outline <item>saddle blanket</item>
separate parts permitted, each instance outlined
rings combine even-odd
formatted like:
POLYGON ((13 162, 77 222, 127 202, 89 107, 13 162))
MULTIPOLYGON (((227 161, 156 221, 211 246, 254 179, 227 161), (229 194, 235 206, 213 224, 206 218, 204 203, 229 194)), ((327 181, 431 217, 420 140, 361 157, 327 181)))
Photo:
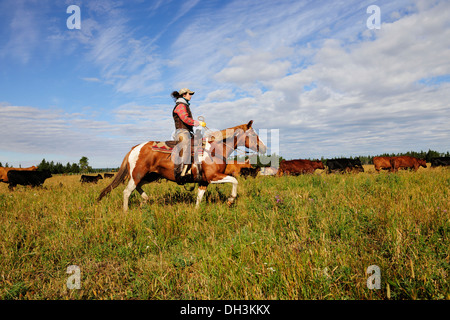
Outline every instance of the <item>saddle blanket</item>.
POLYGON ((165 153, 171 153, 174 147, 177 143, 176 141, 154 141, 152 146, 152 150, 165 153))

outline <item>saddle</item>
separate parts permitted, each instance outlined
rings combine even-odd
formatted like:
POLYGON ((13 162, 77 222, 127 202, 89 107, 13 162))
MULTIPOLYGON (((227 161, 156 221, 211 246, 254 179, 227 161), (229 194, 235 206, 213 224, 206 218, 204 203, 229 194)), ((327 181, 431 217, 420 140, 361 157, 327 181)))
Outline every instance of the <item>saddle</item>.
POLYGON ((170 140, 168 141, 155 141, 153 145, 152 146, 152 150, 164 153, 170 153, 172 152, 174 147, 180 142, 176 141, 170 140))
MULTIPOLYGON (((179 142, 180 141, 171 140, 167 140, 169 141, 154 141, 154 144, 151 146, 153 151, 155 151, 165 153, 172 153, 172 152, 175 147, 179 142)), ((191 156, 194 156, 195 152, 195 148, 197 148, 197 152, 198 154, 202 154, 204 149, 205 141, 202 141, 202 146, 195 146, 194 143, 194 139, 192 138, 190 142, 191 142, 191 156)))
MULTIPOLYGON (((186 183, 193 183, 201 181, 202 173, 202 167, 200 161, 191 161, 196 157, 202 156, 204 148, 205 142, 203 138, 200 146, 194 144, 195 138, 190 138, 191 146, 191 159, 187 172, 188 173, 181 177, 182 169, 185 164, 181 163, 174 166, 174 170, 175 180, 179 185, 183 185, 186 183), (192 167, 196 168, 196 173, 195 177, 192 172, 192 167)), ((170 140, 166 141, 155 141, 151 147, 153 151, 171 154, 176 145, 180 142, 179 141, 170 140)))

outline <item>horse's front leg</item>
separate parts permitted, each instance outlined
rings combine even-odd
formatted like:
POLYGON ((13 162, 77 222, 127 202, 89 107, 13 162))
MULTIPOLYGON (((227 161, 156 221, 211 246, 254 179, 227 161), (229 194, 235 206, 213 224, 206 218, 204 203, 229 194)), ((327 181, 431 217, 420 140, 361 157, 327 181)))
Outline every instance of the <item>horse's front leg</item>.
POLYGON ((228 175, 223 174, 219 174, 209 183, 231 183, 232 185, 232 189, 231 196, 227 201, 227 205, 230 206, 234 203, 235 199, 237 196, 237 190, 238 182, 236 178, 228 175))
POLYGON ((199 185, 198 190, 197 200, 195 208, 198 209, 200 205, 202 199, 207 187, 207 183, 206 185, 199 185))

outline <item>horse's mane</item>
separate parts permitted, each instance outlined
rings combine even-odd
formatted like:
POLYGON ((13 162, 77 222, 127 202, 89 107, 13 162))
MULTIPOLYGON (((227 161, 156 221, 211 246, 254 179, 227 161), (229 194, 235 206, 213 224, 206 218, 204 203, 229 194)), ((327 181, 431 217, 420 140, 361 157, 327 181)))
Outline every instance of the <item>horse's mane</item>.
POLYGON ((211 143, 213 141, 219 142, 217 141, 222 141, 230 138, 233 137, 237 130, 241 129, 245 132, 248 128, 248 124, 244 124, 240 125, 225 129, 208 133, 205 135, 211 143))

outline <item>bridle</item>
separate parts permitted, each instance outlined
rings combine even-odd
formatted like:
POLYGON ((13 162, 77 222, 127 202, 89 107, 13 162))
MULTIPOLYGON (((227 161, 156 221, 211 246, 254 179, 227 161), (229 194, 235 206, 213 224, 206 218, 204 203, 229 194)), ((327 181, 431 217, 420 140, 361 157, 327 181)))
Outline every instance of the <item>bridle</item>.
MULTIPOLYGON (((237 149, 234 148, 234 145, 232 146, 226 142, 225 143, 226 139, 223 142, 223 144, 227 147, 225 148, 229 148, 238 153, 245 156, 257 154, 257 151, 254 151, 250 149, 253 152, 250 152, 246 150, 245 151, 237 149)), ((244 132, 247 134, 249 133, 248 137, 255 136, 256 136, 256 133, 255 133, 253 128, 252 128, 244 132)), ((199 116, 198 118, 198 122, 199 121, 205 122, 205 118, 203 116, 199 116)), ((208 132, 215 132, 209 128, 206 125, 205 128, 205 133, 208 132)), ((238 133, 233 137, 237 137, 240 133, 238 133)), ((224 156, 224 161, 226 160, 224 156)))

